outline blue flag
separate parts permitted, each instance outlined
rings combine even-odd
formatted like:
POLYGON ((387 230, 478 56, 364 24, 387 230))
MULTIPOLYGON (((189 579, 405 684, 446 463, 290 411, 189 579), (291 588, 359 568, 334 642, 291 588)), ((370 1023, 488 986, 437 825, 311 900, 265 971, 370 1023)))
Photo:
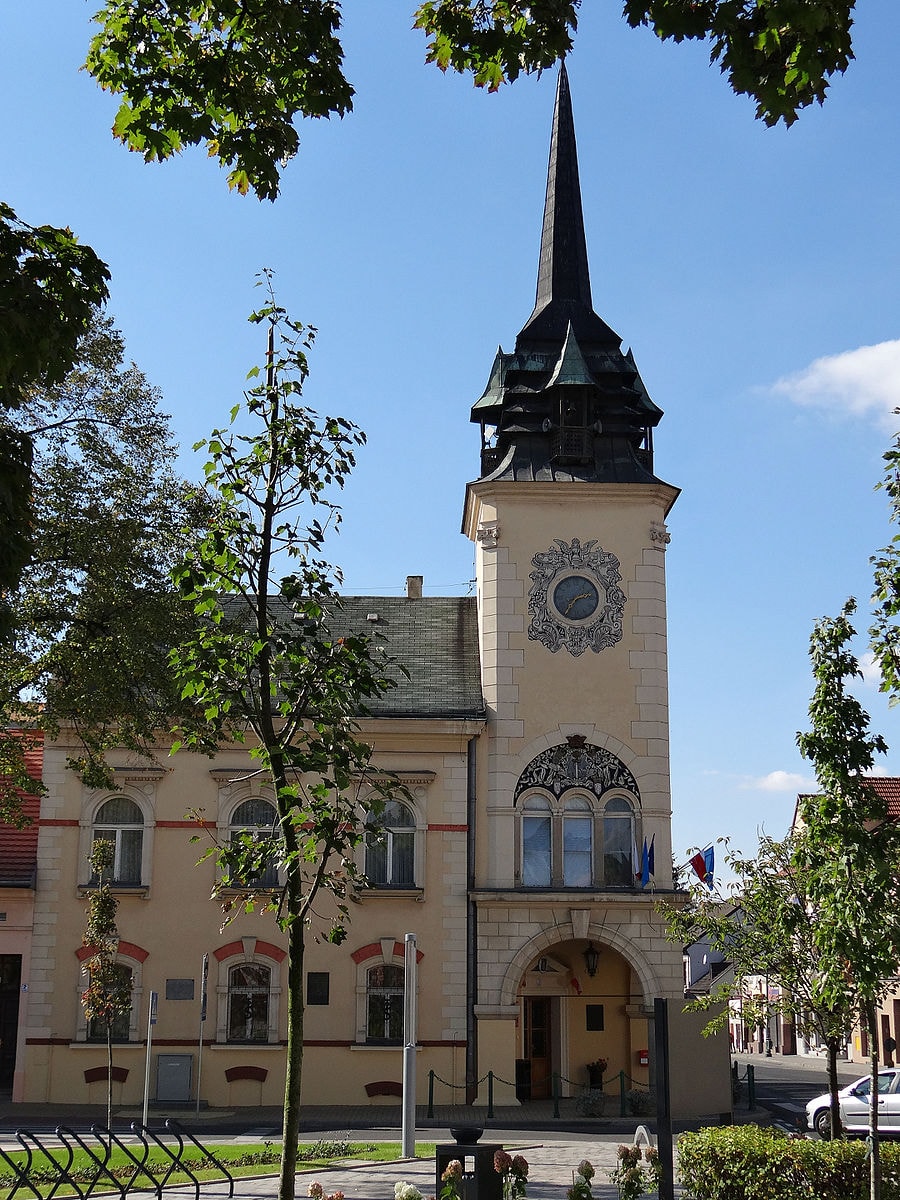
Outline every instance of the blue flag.
POLYGON ((715 862, 714 855, 714 846, 712 845, 703 851, 703 857, 705 869, 704 881, 711 891, 714 885, 714 866, 715 862))
POLYGON ((650 876, 649 855, 649 850, 646 837, 644 837, 641 856, 641 873, 640 878, 642 887, 646 887, 649 881, 650 876))

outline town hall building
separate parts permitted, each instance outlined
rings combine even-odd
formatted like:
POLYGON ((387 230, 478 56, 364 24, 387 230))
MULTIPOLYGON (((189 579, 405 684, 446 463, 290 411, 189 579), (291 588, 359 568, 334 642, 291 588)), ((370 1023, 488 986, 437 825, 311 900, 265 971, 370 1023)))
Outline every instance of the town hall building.
MULTIPOLYGON (((508 352, 500 350, 470 415, 482 434, 478 475, 466 486, 461 530, 475 545, 477 588, 475 597, 425 597, 419 576, 410 576, 405 597, 346 596, 340 618, 348 630, 377 632, 409 673, 359 721, 377 766, 400 777, 408 795, 387 805, 381 836, 359 850, 369 881, 341 946, 309 938, 306 956, 303 1097, 305 1104, 385 1103, 400 1094, 404 935, 415 934, 417 946, 419 1102, 433 1070, 436 1103, 485 1103, 488 1071, 498 1104, 579 1094, 589 1085, 589 1065, 605 1058, 607 1080, 623 1071, 630 1086, 647 1086, 652 1068, 654 999, 663 997, 679 1015, 683 999, 682 948, 665 940, 657 899, 673 896, 667 674, 666 582, 667 520, 679 490, 654 473, 654 435, 663 413, 649 397, 630 350, 593 309, 568 79, 563 67, 556 91, 535 308, 508 352)), ((113 1071, 116 1103, 136 1105, 143 1093, 149 995, 159 995, 151 1067, 151 1100, 216 1106, 280 1104, 284 1085, 287 969, 285 942, 270 914, 241 914, 223 928, 212 858, 199 865, 190 811, 200 810, 221 842, 237 831, 273 827, 274 801, 242 746, 224 750, 213 760, 183 752, 151 764, 113 755, 117 790, 88 790, 65 764, 77 746, 67 733, 46 743, 33 934, 18 1044, 15 1100, 103 1103, 107 1076, 105 1044, 80 1004, 89 848, 99 835, 114 842, 120 968, 132 981, 132 1008, 118 1023, 113 1071), (208 961, 205 1020, 201 1021, 204 955, 208 961)), ((690 1044, 673 1034, 673 1055, 694 1065, 674 1107, 685 1116, 730 1110, 727 1047, 699 1041, 691 1024, 690 1044)))

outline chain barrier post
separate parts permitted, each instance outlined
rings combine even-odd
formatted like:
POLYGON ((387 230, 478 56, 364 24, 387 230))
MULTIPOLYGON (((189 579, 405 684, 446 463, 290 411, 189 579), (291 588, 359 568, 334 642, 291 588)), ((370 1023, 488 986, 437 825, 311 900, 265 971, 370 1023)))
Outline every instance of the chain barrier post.
POLYGON ((493 1119, 494 1115, 493 1102, 493 1086, 494 1078, 493 1071, 489 1070, 487 1075, 488 1089, 488 1108, 487 1115, 489 1119, 493 1119))
POLYGON ((557 1072, 554 1072, 552 1076, 553 1100, 553 1114, 554 1118, 560 1118, 559 1099, 559 1076, 557 1072))
POLYGON ((748 1108, 753 1111, 756 1107, 755 1074, 755 1069, 752 1064, 748 1064, 747 1069, 748 1091, 748 1108))
POLYGON ((433 1119, 434 1115, 434 1084, 435 1074, 433 1069, 429 1069, 428 1096, 427 1115, 428 1119, 433 1119))

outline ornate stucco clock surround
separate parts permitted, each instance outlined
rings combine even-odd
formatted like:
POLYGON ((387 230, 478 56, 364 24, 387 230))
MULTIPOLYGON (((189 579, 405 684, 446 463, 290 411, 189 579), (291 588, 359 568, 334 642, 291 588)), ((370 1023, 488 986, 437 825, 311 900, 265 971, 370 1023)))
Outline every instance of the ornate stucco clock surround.
POLYGON ((533 555, 529 601, 531 623, 528 630, 529 638, 541 642, 554 654, 562 647, 576 657, 588 648, 597 652, 618 642, 622 637, 623 616, 626 597, 619 585, 621 581, 620 564, 615 555, 601 547, 596 539, 581 542, 576 536, 570 543, 555 538, 553 547, 533 555))

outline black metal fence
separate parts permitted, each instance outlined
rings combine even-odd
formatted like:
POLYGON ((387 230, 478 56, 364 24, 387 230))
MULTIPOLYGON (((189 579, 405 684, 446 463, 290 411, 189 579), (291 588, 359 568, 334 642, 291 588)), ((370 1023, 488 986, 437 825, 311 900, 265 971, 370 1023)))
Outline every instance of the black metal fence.
POLYGON ((86 1200, 98 1189, 116 1192, 123 1200, 130 1191, 155 1191, 158 1200, 162 1200, 163 1189, 176 1173, 184 1174, 193 1185, 195 1200, 200 1198, 201 1181, 194 1170, 200 1162, 204 1170, 212 1170, 227 1182, 229 1200, 234 1195, 234 1178, 214 1154, 176 1121, 165 1120, 166 1138, 137 1122, 131 1124, 132 1137, 127 1141, 109 1129, 92 1125, 89 1135, 58 1125, 53 1146, 48 1144, 47 1136, 18 1129, 15 1136, 22 1152, 0 1150, 0 1171, 4 1164, 13 1180, 7 1200, 22 1191, 34 1200, 51 1200, 64 1187, 72 1189, 80 1200, 86 1200), (161 1151, 162 1161, 150 1162, 153 1149, 161 1151), (112 1168, 114 1150, 119 1150, 120 1166, 112 1168))

